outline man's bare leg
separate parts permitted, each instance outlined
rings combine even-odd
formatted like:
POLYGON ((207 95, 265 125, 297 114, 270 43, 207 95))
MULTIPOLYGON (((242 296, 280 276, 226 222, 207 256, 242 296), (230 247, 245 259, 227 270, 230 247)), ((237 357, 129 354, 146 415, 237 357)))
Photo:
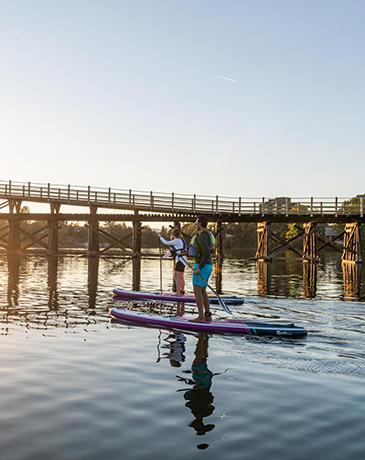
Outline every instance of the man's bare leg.
POLYGON ((205 322, 204 307, 204 300, 202 294, 202 288, 199 286, 194 286, 194 292, 198 310, 198 318, 196 318, 192 321, 202 322, 205 322))
POLYGON ((209 298, 206 289, 207 288, 202 288, 202 292, 203 304, 205 313, 205 317, 210 319, 211 316, 209 298))

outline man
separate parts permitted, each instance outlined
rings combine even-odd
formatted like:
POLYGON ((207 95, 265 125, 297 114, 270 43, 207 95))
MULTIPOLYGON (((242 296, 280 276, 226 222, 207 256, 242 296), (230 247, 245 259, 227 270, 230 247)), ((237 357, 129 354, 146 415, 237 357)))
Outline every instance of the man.
POLYGON ((211 321, 211 315, 209 301, 206 289, 212 270, 212 253, 213 245, 212 241, 213 235, 207 229, 207 217, 201 214, 196 221, 197 229, 197 235, 194 240, 195 256, 195 260, 193 276, 193 284, 194 292, 199 314, 198 318, 196 318, 192 321, 200 322, 211 321))

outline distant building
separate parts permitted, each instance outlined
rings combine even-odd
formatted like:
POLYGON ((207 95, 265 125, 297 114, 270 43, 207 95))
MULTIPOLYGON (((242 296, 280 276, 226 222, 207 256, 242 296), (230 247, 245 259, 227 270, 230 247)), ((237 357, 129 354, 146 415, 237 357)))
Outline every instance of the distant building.
POLYGON ((277 198, 273 198, 266 201, 262 204, 260 204, 260 211, 262 211, 262 207, 263 207, 265 213, 273 214, 278 213, 282 214, 283 212, 284 214, 287 209, 290 209, 291 201, 292 200, 288 197, 275 197, 277 198))

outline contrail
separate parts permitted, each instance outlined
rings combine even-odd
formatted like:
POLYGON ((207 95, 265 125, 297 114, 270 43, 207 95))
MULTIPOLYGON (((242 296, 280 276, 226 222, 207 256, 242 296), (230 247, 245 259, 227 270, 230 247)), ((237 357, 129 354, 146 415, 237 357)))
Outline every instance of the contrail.
POLYGON ((230 78, 225 76, 219 75, 218 75, 215 77, 221 79, 234 83, 238 83, 239 81, 235 79, 230 78))

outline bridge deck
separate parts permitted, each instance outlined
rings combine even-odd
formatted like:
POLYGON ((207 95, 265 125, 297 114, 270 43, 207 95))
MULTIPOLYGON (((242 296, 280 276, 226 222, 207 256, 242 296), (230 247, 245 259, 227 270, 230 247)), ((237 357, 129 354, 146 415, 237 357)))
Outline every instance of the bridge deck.
POLYGON ((266 198, 230 197, 191 195, 185 194, 147 192, 139 191, 64 185, 41 184, 25 182, 0 181, 0 199, 7 200, 21 200, 26 202, 57 203, 78 206, 94 206, 119 210, 155 213, 169 213, 175 215, 195 216, 201 213, 216 217, 221 216, 224 220, 241 221, 251 221, 262 220, 262 217, 275 217, 280 218, 290 217, 290 221, 294 221, 293 218, 312 218, 324 220, 328 222, 342 221, 343 217, 351 217, 357 220, 362 220, 365 212, 364 195, 353 198, 317 198, 313 197, 301 198, 280 197, 274 198, 266 198))

